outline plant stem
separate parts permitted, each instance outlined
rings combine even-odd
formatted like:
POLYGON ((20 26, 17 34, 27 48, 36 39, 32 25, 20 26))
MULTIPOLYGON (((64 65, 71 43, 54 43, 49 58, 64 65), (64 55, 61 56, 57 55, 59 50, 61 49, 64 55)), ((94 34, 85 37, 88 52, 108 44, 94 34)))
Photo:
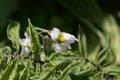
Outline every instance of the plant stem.
POLYGON ((50 31, 42 28, 35 27, 36 30, 39 30, 43 32, 47 32, 48 33, 50 31))

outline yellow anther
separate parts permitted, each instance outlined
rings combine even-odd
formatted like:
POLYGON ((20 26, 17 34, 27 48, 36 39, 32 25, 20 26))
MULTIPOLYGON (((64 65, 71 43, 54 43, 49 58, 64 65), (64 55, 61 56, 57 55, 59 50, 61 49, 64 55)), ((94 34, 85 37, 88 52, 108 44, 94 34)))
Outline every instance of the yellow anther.
POLYGON ((60 42, 64 42, 65 40, 64 35, 63 37, 63 33, 60 33, 58 37, 58 41, 60 42))

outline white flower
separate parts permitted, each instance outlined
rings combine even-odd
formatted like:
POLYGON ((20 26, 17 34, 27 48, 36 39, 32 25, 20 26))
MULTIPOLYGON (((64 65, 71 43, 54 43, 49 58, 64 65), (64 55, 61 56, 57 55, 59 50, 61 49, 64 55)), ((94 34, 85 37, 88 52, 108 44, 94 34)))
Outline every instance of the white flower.
POLYGON ((56 28, 52 28, 54 29, 49 32, 49 33, 52 39, 55 43, 53 44, 53 48, 56 49, 54 50, 58 52, 68 50, 66 49, 71 49, 71 48, 70 44, 76 42, 74 41, 78 41, 78 39, 74 38, 76 37, 68 33, 62 32, 60 32, 60 30, 56 28))
POLYGON ((24 48, 25 53, 30 53, 32 51, 31 46, 31 40, 27 33, 26 32, 24 33, 25 39, 20 39, 20 45, 25 47, 24 48))

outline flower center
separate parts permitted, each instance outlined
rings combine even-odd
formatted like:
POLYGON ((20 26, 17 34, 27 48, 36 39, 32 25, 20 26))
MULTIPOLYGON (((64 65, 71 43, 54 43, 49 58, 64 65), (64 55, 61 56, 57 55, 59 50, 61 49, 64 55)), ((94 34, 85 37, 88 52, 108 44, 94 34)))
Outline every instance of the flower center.
POLYGON ((63 37, 63 33, 60 33, 57 40, 60 42, 64 42, 65 40, 64 35, 63 37))
POLYGON ((28 50, 29 49, 33 48, 31 47, 31 43, 28 43, 27 46, 28 50))

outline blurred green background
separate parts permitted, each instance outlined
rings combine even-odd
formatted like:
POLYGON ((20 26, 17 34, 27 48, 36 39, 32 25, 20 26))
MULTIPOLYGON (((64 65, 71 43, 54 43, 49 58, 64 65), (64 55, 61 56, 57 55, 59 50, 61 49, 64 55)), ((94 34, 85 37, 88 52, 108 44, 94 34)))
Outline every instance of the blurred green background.
POLYGON ((71 33, 77 36, 78 27, 79 23, 87 37, 88 49, 89 53, 96 53, 101 49, 101 45, 103 48, 105 45, 105 40, 102 38, 106 37, 106 35, 112 36, 112 47, 114 48, 113 51, 120 54, 119 52, 120 48, 119 44, 120 40, 119 35, 120 13, 120 4, 119 6, 120 1, 118 0, 0 0, 0 45, 4 45, 5 41, 7 42, 6 33, 6 29, 10 19, 11 20, 16 20, 20 22, 21 26, 21 31, 20 29, 21 36, 22 36, 25 30, 28 25, 27 20, 27 18, 30 18, 34 26, 41 27, 47 29, 52 29, 53 27, 57 27, 61 29, 61 31, 63 31, 71 33))
POLYGON ((3 30, 5 30, 7 24, 9 19, 16 20, 20 21, 21 25, 21 30, 25 31, 24 30, 27 25, 27 18, 30 18, 32 22, 35 26, 47 28, 58 27, 62 30, 64 31, 71 32, 76 32, 76 30, 79 23, 80 25, 80 18, 82 17, 87 19, 94 23, 97 26, 101 25, 100 26, 102 27, 102 22, 104 21, 104 17, 108 15, 105 14, 109 13, 113 14, 117 21, 119 22, 120 14, 119 9, 120 11, 119 0, 0 0, 0 32, 1 34, 3 30), (100 24, 98 25, 96 24, 100 24))

